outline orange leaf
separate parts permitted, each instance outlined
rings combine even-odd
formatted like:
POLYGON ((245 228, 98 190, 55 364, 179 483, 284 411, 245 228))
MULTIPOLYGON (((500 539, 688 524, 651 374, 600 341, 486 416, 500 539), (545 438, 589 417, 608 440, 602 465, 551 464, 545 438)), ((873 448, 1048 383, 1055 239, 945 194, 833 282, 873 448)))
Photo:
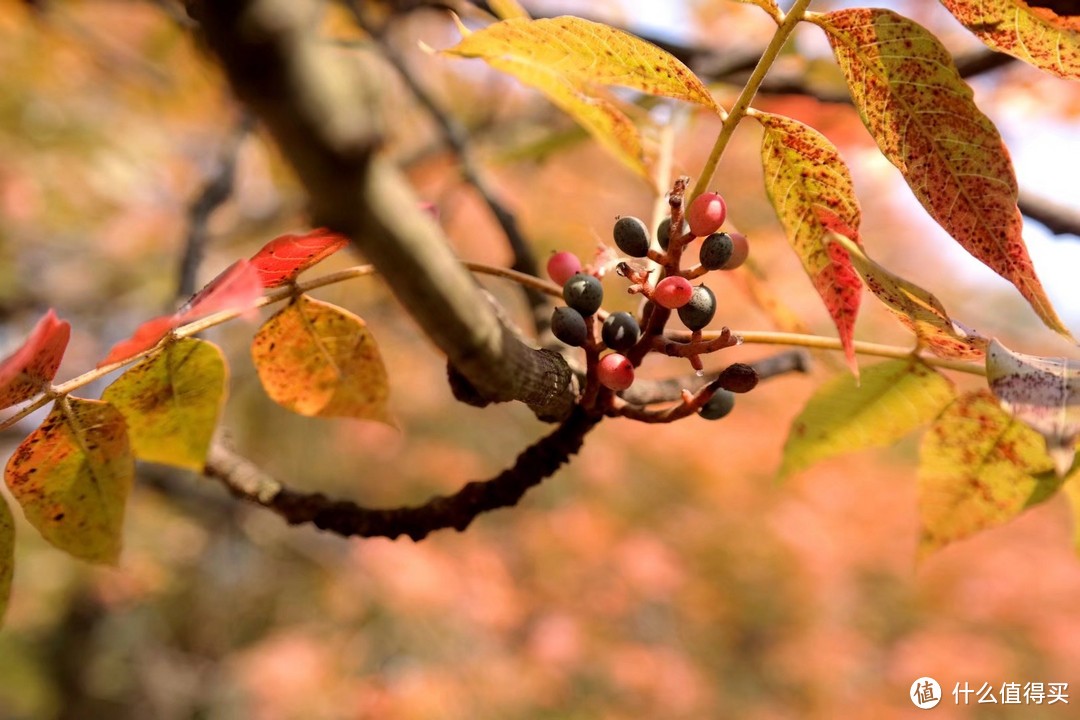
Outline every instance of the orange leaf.
POLYGON ((301 415, 328 417, 347 417, 376 420, 393 425, 387 411, 389 388, 386 372, 376 343, 362 319, 340 307, 302 296, 270 318, 257 333, 252 344, 252 356, 264 389, 275 402, 301 415))
POLYGON ((348 244, 348 238, 323 227, 303 235, 282 235, 269 242, 250 259, 251 264, 259 275, 263 288, 273 288, 292 282, 300 273, 333 254, 348 244))
POLYGON ((70 323, 58 319, 54 311, 50 309, 36 325, 22 346, 0 363, 0 408, 5 408, 35 396, 54 378, 64 354, 70 335, 70 323))
POLYGON ((141 324, 135 331, 131 337, 115 344, 104 359, 96 366, 101 367, 126 360, 154 347, 172 330, 180 324, 180 318, 176 315, 169 315, 154 318, 141 324))
POLYGON ((858 373, 853 344, 854 323, 858 312, 862 285, 844 249, 828 241, 829 232, 844 234, 857 244, 860 210, 853 188, 849 171, 833 145, 817 131, 792 119, 777 115, 758 112, 753 115, 764 128, 761 151, 767 193, 794 249, 825 305, 837 328, 849 365, 854 373, 858 373))
POLYGON ((1055 312, 1038 279, 1022 236, 1022 220, 1017 205, 1017 186, 1009 155, 994 125, 974 104, 972 91, 957 72, 950 54, 932 34, 916 23, 891 11, 878 9, 850 9, 814 16, 827 33, 858 111, 885 156, 900 170, 913 192, 930 215, 971 254, 1016 286, 1047 326, 1064 335, 1071 336, 1055 312))
POLYGON ((245 310, 253 307, 255 302, 262 296, 263 282, 259 272, 250 260, 243 259, 235 262, 219 274, 189 300, 177 313, 180 323, 185 323, 195 319, 226 310, 245 310))
POLYGON ((1035 7, 1022 0, 941 0, 943 5, 966 27, 992 49, 1007 53, 1034 66, 1064 78, 1080 79, 1080 20, 1075 17, 1062 17, 1049 8, 1035 7))
POLYGON ((121 550, 125 505, 134 479, 134 461, 130 451, 123 416, 106 402, 68 397, 59 399, 45 421, 20 444, 8 462, 5 471, 7 485, 22 508, 27 519, 47 541, 72 555, 92 562, 115 563, 121 550))

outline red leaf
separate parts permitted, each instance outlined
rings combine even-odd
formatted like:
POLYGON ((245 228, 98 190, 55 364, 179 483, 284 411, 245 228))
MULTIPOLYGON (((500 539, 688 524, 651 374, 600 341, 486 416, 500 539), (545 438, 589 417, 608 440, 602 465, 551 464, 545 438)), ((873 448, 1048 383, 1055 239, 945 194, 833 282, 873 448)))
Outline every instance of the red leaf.
POLYGON ((154 318, 140 325, 135 331, 131 337, 114 345, 104 360, 98 364, 98 368, 125 360, 153 347, 170 331, 182 323, 178 315, 168 315, 154 318))
POLYGON ((303 235, 283 235, 272 240, 253 256, 250 261, 259 275, 263 288, 273 288, 292 282, 300 273, 338 251, 348 243, 348 238, 323 227, 303 235))
POLYGON ((258 269, 247 259, 236 261, 191 298, 178 312, 176 317, 183 323, 221 311, 253 308, 254 302, 262 296, 263 282, 258 269))
POLYGON ((7 407, 31 398, 53 379, 57 371, 70 337, 70 323, 58 319, 51 308, 37 324, 23 345, 0 364, 0 407, 7 407))

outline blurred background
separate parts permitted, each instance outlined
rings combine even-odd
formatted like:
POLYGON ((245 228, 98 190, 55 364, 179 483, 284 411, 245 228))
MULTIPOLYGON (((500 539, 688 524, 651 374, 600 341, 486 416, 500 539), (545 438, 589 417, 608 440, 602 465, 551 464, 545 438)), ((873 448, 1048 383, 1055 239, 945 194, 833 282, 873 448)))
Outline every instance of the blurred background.
MULTIPOLYGON (((336 719, 901 718, 919 713, 908 698, 912 680, 931 675, 946 689, 938 717, 1061 718, 1080 702, 1080 573, 1069 510, 1061 497, 917 564, 916 435, 889 449, 829 461, 780 485, 775 478, 788 425, 816 386, 843 369, 836 356, 819 355, 811 373, 766 381, 719 423, 692 418, 667 427, 606 420, 574 461, 512 508, 480 517, 466 533, 440 532, 423 541, 341 540, 235 501, 211 480, 144 466, 129 506, 123 558, 117 568, 93 568, 48 547, 20 517, 13 598, 0 639, 0 719, 164 718, 336 719), (950 689, 962 683, 1070 682, 1070 705, 954 705, 950 689)), ((176 307, 182 261, 200 193, 236 169, 226 201, 209 216, 199 284, 280 233, 307 229, 301 192, 262 131, 245 132, 243 114, 195 41, 179 3, 90 1, 0 3, 0 351, 14 349, 49 306, 73 324, 72 341, 58 381, 89 370, 141 321, 176 307)), ((239 450, 288 484, 380 506, 413 503, 495 474, 547 429, 522 406, 471 408, 451 399, 442 359, 374 277, 316 292, 364 316, 381 344, 401 432, 373 423, 301 419, 272 404, 261 392, 247 350, 255 324, 234 321, 208 334, 231 358, 230 398, 222 428, 239 450)), ((403 55, 414 78, 469 130, 482 173, 517 216, 539 259, 564 248, 589 258, 619 213, 650 217, 655 197, 544 100, 476 62, 429 56, 417 43, 446 48, 458 38, 445 13, 419 11, 397 19, 384 40, 403 55)), ((864 212, 863 238, 873 258, 936 293, 953 316, 1025 353, 1060 354, 1074 351, 1042 326, 1014 289, 957 247, 923 212, 848 105, 766 92, 755 106, 809 122, 836 143, 851 167, 864 212)), ((383 72, 388 151, 407 168, 421 197, 436 204, 448 235, 462 258, 504 265, 511 259, 505 240, 400 78, 342 14, 330 12, 320 30, 338 51, 383 72)), ((1023 188, 1077 207, 1078 87, 1013 62, 972 78, 977 101, 1003 132, 1023 188)), ((775 27, 759 8, 723 0, 662 2, 526 2, 534 14, 579 13, 728 61, 761 52, 775 27)), ((740 126, 713 185, 728 198, 730 222, 749 236, 769 296, 816 333, 835 332, 784 238, 762 188, 757 127, 740 126)), ((1028 222, 1026 235, 1037 269, 1066 323, 1080 334, 1074 274, 1080 265, 1080 241, 1028 222)), ((717 119, 665 102, 649 111, 651 122, 673 128, 675 173, 697 173, 720 126, 717 119)), ((834 95, 843 87, 819 29, 800 29, 775 69, 834 95)), ((717 326, 772 330, 778 323, 737 282, 719 279, 717 326)), ((938 4, 914 0, 889 4, 932 29, 955 54, 981 48, 938 4)), ((856 333, 860 339, 909 344, 903 329, 868 297, 856 333)), ((503 281, 480 280, 522 322, 528 321, 520 291, 503 281)), ((0 436, 3 459, 40 420, 39 413, 0 436)), ((741 346, 709 366, 766 357, 768 348, 741 346)), ((644 374, 659 377, 687 371, 684 364, 649 360, 644 374)), ((741 84, 714 85, 720 102, 730 106, 741 84)), ((346 251, 313 273, 358 262, 346 251)), ((633 302, 609 291, 610 309, 633 309, 633 302)), ((95 398, 111 378, 81 393, 95 398)), ((820 0, 813 9, 856 5, 820 0)))

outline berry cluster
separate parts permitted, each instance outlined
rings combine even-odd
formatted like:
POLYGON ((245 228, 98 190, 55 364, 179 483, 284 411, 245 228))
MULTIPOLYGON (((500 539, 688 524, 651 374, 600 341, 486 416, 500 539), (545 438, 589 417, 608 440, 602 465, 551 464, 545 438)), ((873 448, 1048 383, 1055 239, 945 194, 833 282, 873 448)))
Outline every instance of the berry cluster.
MULTIPOLYGON (((714 350, 702 341, 701 332, 713 319, 717 309, 717 295, 704 284, 694 285, 691 281, 710 271, 735 269, 746 261, 750 247, 742 233, 720 231, 727 217, 727 206, 722 196, 711 191, 694 198, 683 212, 681 192, 673 192, 669 199, 673 214, 660 223, 655 236, 659 251, 653 246, 651 234, 645 222, 634 216, 618 216, 612 229, 615 246, 630 258, 648 258, 659 265, 661 278, 654 282, 650 271, 628 262, 620 262, 616 270, 632 284, 627 292, 643 294, 649 301, 643 308, 641 319, 627 312, 604 313, 601 271, 586 271, 577 257, 570 252, 553 253, 546 268, 551 279, 562 286, 565 305, 554 310, 551 320, 552 333, 564 344, 591 350, 598 382, 615 392, 629 388, 633 383, 635 366, 649 349, 652 338, 642 338, 642 326, 647 326, 653 337, 661 337, 668 312, 675 310, 681 322, 693 333, 685 354, 701 375, 699 353, 714 350), (697 238, 704 238, 698 252, 699 264, 684 270, 681 266, 682 251, 697 238), (598 313, 602 321, 598 340, 595 334, 598 313)), ((709 420, 727 416, 734 404, 734 394, 719 387, 704 402, 698 401, 698 415, 709 420)))

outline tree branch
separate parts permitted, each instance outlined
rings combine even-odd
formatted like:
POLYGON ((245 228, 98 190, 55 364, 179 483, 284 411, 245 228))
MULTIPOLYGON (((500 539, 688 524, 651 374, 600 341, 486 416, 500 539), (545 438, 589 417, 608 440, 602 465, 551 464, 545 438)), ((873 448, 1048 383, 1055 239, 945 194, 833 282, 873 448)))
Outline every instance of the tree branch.
POLYGON ((388 287, 468 382, 491 401, 522 400, 543 418, 566 417, 574 402, 568 366, 559 356, 534 350, 513 336, 479 294, 477 284, 452 253, 438 225, 424 213, 416 211, 417 200, 400 172, 376 152, 380 143, 378 81, 368 70, 339 56, 313 34, 321 4, 313 0, 188 0, 189 13, 199 22, 210 50, 218 57, 236 94, 266 125, 307 191, 314 222, 346 234, 387 279, 388 287))
POLYGON ((481 513, 517 504, 526 491, 551 475, 580 449, 585 436, 600 420, 576 408, 557 429, 522 452, 511 467, 489 480, 469 482, 453 495, 435 497, 420 506, 379 509, 365 508, 351 501, 330 499, 320 493, 303 493, 288 489, 246 459, 219 445, 212 448, 204 471, 207 476, 221 481, 234 496, 273 510, 291 524, 313 524, 317 527, 345 537, 396 537, 406 535, 415 541, 422 540, 433 531, 448 528, 463 531, 481 513))

